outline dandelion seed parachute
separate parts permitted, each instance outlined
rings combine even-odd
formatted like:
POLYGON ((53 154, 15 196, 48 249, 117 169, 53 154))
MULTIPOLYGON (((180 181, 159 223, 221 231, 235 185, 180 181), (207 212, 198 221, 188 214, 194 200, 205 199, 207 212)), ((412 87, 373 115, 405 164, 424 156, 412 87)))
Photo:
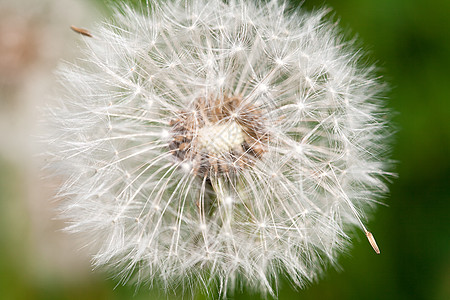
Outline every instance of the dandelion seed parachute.
POLYGON ((70 221, 69 230, 89 235, 98 249, 93 261, 96 266, 110 265, 124 281, 133 278, 139 282, 159 281, 169 287, 197 282, 209 287, 218 286, 222 295, 242 285, 274 295, 279 274, 285 274, 299 287, 315 279, 328 263, 335 264, 337 256, 349 244, 348 230, 356 226, 367 232, 361 221, 365 214, 387 190, 383 177, 388 175, 386 162, 387 114, 380 97, 384 85, 374 76, 373 67, 361 67, 359 52, 354 50, 352 43, 344 41, 334 23, 324 21, 325 10, 310 13, 298 10, 289 13, 280 1, 269 1, 259 4, 249 1, 190 0, 186 1, 151 2, 140 12, 125 6, 118 10, 113 21, 92 31, 94 38, 86 38, 85 59, 77 65, 66 65, 61 68, 60 76, 66 95, 47 110, 52 133, 48 140, 49 167, 66 178, 58 196, 64 199, 63 214, 70 221))

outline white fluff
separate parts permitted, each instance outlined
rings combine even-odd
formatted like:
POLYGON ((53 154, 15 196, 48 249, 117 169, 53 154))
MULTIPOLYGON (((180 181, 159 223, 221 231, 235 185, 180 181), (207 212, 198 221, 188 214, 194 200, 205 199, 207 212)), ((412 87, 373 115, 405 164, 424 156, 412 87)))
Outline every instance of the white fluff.
MULTIPOLYGON (((259 4, 249 1, 189 0, 152 3, 140 13, 123 5, 113 20, 92 31, 94 38, 86 38, 85 59, 74 65, 62 66, 60 76, 66 92, 59 102, 48 109, 49 127, 53 128, 48 143, 49 167, 65 179, 58 196, 64 199, 63 215, 70 220, 69 230, 89 235, 98 249, 93 261, 96 266, 109 265, 124 281, 133 278, 140 282, 161 282, 168 288, 199 283, 209 288, 218 287, 221 296, 243 285, 275 295, 278 276, 284 272, 299 288, 315 279, 328 263, 335 264, 337 256, 349 243, 348 230, 355 226, 365 229, 360 220, 385 192, 387 120, 380 94, 384 87, 373 74, 373 68, 360 66, 360 52, 342 38, 335 24, 323 20, 326 11, 310 13, 299 10, 288 13, 280 1, 270 1, 259 4), (245 102, 260 109, 269 138, 264 154, 251 165, 238 169, 237 174, 223 174, 209 179, 193 174, 191 160, 177 161, 168 149, 172 136, 171 121, 190 109, 198 97, 219 97, 241 95, 245 102)), ((233 120, 233 128, 225 128, 227 141, 209 146, 220 152, 242 142, 242 136, 232 137, 233 132, 240 132, 233 120)), ((203 139, 215 132, 202 134, 203 139)))

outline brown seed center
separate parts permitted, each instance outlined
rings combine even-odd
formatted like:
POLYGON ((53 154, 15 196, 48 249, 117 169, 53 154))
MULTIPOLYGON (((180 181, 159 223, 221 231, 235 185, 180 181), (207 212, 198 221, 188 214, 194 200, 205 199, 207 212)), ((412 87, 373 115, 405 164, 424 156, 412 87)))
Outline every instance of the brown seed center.
POLYGON ((192 108, 189 112, 181 112, 177 118, 170 122, 172 139, 169 144, 169 148, 178 162, 188 162, 192 167, 193 174, 208 177, 224 174, 235 174, 240 170, 252 166, 257 158, 260 158, 267 149, 268 136, 262 111, 253 105, 247 103, 240 97, 226 97, 220 98, 199 98, 194 101, 192 108))

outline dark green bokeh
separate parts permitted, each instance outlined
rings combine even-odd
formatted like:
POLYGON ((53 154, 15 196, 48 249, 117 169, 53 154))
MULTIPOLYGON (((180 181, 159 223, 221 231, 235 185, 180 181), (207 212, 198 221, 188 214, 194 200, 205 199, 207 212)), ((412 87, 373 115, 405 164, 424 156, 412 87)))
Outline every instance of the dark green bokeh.
MULTIPOLYGON (((388 207, 380 207, 368 225, 376 238, 383 254, 376 256, 362 233, 356 232, 354 249, 339 260, 343 271, 329 270, 322 279, 305 290, 294 291, 287 282, 283 282, 279 294, 279 299, 434 299, 450 299, 450 223, 448 215, 450 208, 450 94, 450 0, 425 1, 413 0, 347 0, 307 1, 302 5, 309 10, 324 5, 331 7, 339 18, 342 27, 357 33, 364 46, 370 51, 370 57, 377 60, 385 79, 391 86, 389 106, 398 113, 394 118, 398 131, 392 157, 399 162, 395 171, 399 176, 391 185, 391 193, 386 200, 388 207)), ((11 202, 21 197, 12 186, 17 185, 23 175, 15 172, 13 166, 2 163, 0 175, 0 299, 156 299, 158 294, 141 287, 137 293, 131 286, 113 288, 116 284, 113 280, 95 279, 89 284, 64 284, 57 278, 48 278, 43 281, 36 281, 28 267, 27 259, 22 259, 22 249, 27 245, 19 235, 27 236, 26 224, 16 224, 8 209, 11 202), (19 226, 12 232, 9 228, 19 226)), ((246 293, 235 293, 234 299, 260 298, 246 293)))

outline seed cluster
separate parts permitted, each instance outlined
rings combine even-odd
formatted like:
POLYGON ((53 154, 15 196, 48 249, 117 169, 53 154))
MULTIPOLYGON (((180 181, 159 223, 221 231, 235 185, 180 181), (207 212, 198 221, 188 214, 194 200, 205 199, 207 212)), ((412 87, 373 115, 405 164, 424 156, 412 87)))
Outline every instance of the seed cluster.
POLYGON ((234 173, 253 164, 256 158, 260 158, 267 150, 268 135, 262 111, 253 105, 244 102, 243 98, 237 96, 231 97, 225 96, 221 98, 198 98, 194 101, 192 109, 188 112, 181 112, 178 118, 170 121, 172 139, 169 144, 169 148, 176 159, 181 162, 191 163, 193 174, 205 177, 234 173))

